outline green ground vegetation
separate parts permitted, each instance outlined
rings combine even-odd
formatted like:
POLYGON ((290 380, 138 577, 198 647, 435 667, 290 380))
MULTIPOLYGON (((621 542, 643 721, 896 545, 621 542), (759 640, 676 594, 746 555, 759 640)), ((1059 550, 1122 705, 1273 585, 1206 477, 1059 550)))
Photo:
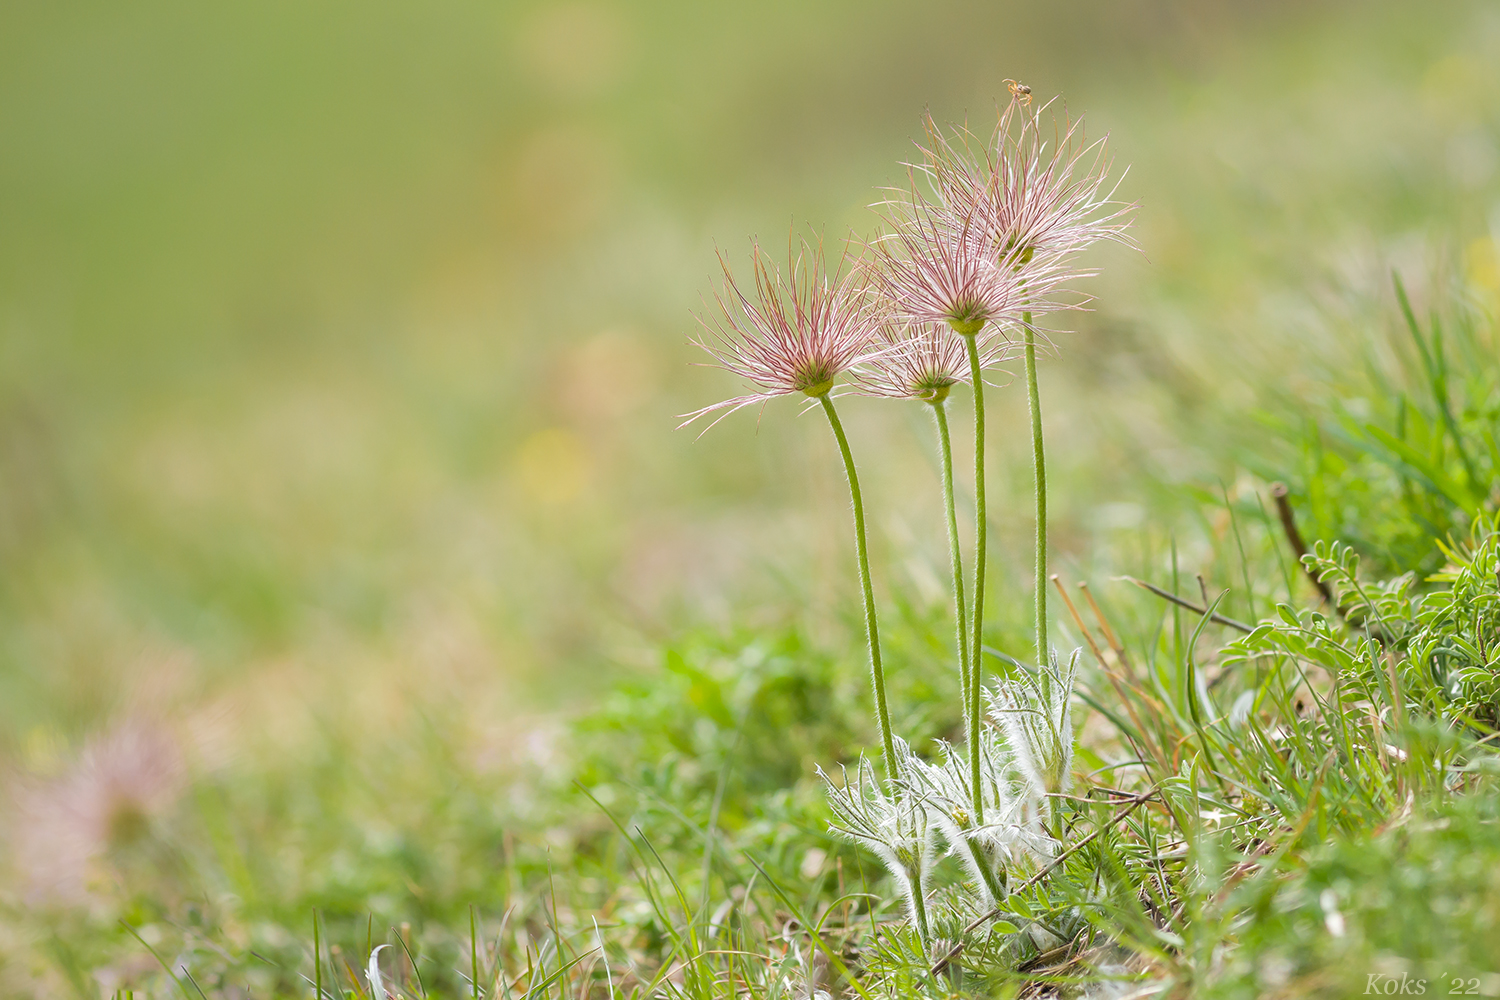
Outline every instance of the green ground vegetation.
MULTIPOLYGON (((21 996, 370 996, 372 951, 386 985, 409 996, 770 996, 1047 993, 1340 997, 1422 978, 1428 994, 1499 995, 1496 607, 1500 130, 1500 28, 1482 3, 1423 13, 1393 4, 1167 14, 1141 9, 940 10, 916 30, 897 7, 768 8, 750 22, 686 5, 444 6, 419 22, 392 7, 323 15, 281 9, 246 21, 164 5, 78 17, 23 3, 0 14, 0 215, 0 758, 6 769, 0 916, 0 993, 21 996), (832 836, 817 773, 875 748, 839 466, 824 427, 772 410, 723 425, 701 443, 669 427, 726 385, 680 346, 713 249, 797 219, 867 228, 866 193, 891 177, 926 100, 946 118, 989 107, 1009 75, 1058 90, 1114 136, 1148 262, 1103 254, 1098 304, 1044 363, 1055 569, 1054 644, 1082 649, 1075 786, 1057 808, 1069 852, 975 928, 938 926, 944 955, 921 954, 877 860, 832 836), (1277 482, 1308 550, 1300 563, 1278 511, 1277 482)), ((842 412, 866 481, 894 726, 923 754, 962 734, 937 470, 925 414, 856 401, 842 412)), ((988 648, 1009 656, 1031 648, 1029 458, 1023 393, 992 392, 988 648)), ((957 900, 964 870, 943 859, 933 892, 957 900)))

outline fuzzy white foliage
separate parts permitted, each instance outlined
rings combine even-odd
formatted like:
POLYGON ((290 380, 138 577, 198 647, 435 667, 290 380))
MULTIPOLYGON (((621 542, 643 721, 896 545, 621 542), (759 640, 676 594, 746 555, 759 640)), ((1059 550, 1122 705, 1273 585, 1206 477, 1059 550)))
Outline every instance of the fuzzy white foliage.
MULTIPOLYGON (((842 767, 842 785, 835 785, 826 773, 817 769, 827 786, 828 799, 835 818, 829 823, 832 831, 850 841, 865 846, 878 856, 895 881, 924 945, 929 938, 925 900, 935 855, 932 825, 925 802, 904 782, 890 782, 887 788, 882 788, 869 761, 862 756, 852 776, 842 767)), ((894 739, 896 773, 907 776, 924 765, 903 739, 894 739)))
POLYGON ((971 774, 967 757, 958 749, 940 740, 941 760, 934 764, 924 764, 913 772, 929 805, 929 815, 948 843, 949 853, 958 858, 975 886, 978 903, 986 909, 1003 899, 1007 892, 1007 871, 1018 863, 1051 856, 1054 848, 1033 804, 1035 797, 1022 776, 1013 766, 996 732, 986 729, 980 744, 981 801, 985 812, 982 824, 972 813, 971 774))
POLYGON ((999 682, 990 693, 990 725, 983 727, 978 746, 983 822, 974 814, 971 763, 963 751, 941 741, 939 761, 923 762, 901 738, 894 740, 896 780, 880 783, 869 761, 862 757, 852 774, 846 771, 837 785, 821 769, 834 818, 829 825, 835 833, 872 851, 890 872, 925 945, 931 937, 925 903, 939 835, 967 872, 978 907, 988 910, 1008 894, 1008 872, 1054 858, 1060 846, 1047 830, 1049 797, 1070 786, 1074 744, 1070 701, 1080 658, 1076 651, 1062 667, 1056 658, 1036 674, 1023 671, 999 682))
POLYGON ((379 964, 379 954, 381 950, 390 946, 385 943, 374 948, 370 955, 367 968, 367 975, 372 1000, 386 1000, 390 995, 385 986, 379 964))
POLYGON ((980 741, 982 787, 981 792, 985 821, 982 825, 974 814, 971 775, 968 760, 964 754, 945 741, 940 741, 941 759, 939 763, 922 765, 913 772, 914 782, 918 783, 929 805, 929 814, 947 842, 949 853, 959 859, 974 886, 981 906, 987 909, 1005 895, 1005 863, 1009 853, 1004 842, 1015 804, 1005 787, 993 740, 986 738, 980 741))
POLYGON ((991 717, 1003 732, 1017 768, 1036 791, 1036 798, 1065 791, 1071 783, 1071 769, 1074 746, 1071 715, 1071 697, 1079 661, 1079 651, 1075 651, 1063 668, 1054 654, 1049 663, 1034 675, 1023 670, 997 684, 989 696, 991 717))

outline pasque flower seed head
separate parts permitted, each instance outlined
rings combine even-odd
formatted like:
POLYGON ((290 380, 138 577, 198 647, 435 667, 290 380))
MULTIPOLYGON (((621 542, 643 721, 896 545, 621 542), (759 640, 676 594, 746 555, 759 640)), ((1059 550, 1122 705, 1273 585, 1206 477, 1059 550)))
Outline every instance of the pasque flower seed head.
POLYGON ((882 204, 888 229, 869 243, 875 263, 875 284, 885 301, 902 317, 917 323, 943 323, 962 336, 976 336, 989 325, 1008 326, 1020 320, 1024 296, 1022 285, 1014 273, 996 265, 989 241, 983 204, 973 199, 963 202, 924 195, 913 170, 910 187, 882 204))
POLYGON ((872 354, 874 325, 862 271, 840 267, 829 271, 821 244, 803 243, 789 252, 789 271, 784 273, 767 259, 757 242, 752 248, 754 287, 750 294, 742 291, 722 253, 723 287, 715 296, 718 314, 712 321, 700 317, 705 335, 692 342, 710 353, 716 365, 751 382, 758 390, 723 401, 686 415, 682 427, 708 414, 720 412, 714 423, 738 409, 784 395, 823 396, 832 390, 836 378, 872 354))
MULTIPOLYGON (((965 343, 947 324, 889 320, 879 326, 878 341, 887 349, 873 354, 853 370, 853 378, 863 392, 870 395, 917 400, 936 404, 945 400, 952 386, 969 380, 969 368, 965 343)), ((980 349, 984 367, 988 368, 1011 355, 1012 345, 1003 339, 990 337, 980 349)))
POLYGON ((1136 205, 1119 202, 1114 197, 1118 182, 1106 190, 1111 163, 1107 148, 1107 136, 1091 143, 1086 138, 1083 120, 1044 114, 1052 104, 1035 110, 1015 99, 1001 113, 990 149, 993 167, 982 194, 983 216, 1001 263, 1024 269, 1030 267, 1038 283, 1054 283, 1060 275, 1042 276, 1048 269, 1067 268, 1067 259, 1102 239, 1135 246, 1128 233, 1136 205))

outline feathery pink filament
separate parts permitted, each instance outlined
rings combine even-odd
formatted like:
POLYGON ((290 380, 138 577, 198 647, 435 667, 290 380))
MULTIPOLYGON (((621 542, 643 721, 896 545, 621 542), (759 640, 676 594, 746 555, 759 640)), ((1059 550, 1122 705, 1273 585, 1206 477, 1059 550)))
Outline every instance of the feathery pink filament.
MULTIPOLYGON (((882 325, 879 336, 888 349, 871 356, 856 368, 853 375, 863 393, 870 395, 940 402, 952 385, 969 381, 969 372, 966 345, 945 323, 916 323, 901 325, 889 322, 882 325)), ((1008 341, 992 337, 981 343, 982 366, 988 368, 1009 356, 1012 348, 1008 341)))
POLYGON ((724 274, 723 290, 714 296, 722 318, 711 323, 700 318, 707 336, 691 341, 714 357, 714 364, 759 386, 759 391, 725 400, 686 415, 682 427, 708 414, 723 411, 708 427, 740 408, 779 396, 800 393, 815 398, 829 392, 836 377, 853 367, 877 349, 872 343, 873 324, 867 309, 867 290, 855 271, 844 275, 842 267, 830 273, 824 260, 822 247, 803 242, 799 251, 790 254, 790 275, 786 277, 767 259, 757 243, 752 246, 755 287, 753 296, 741 292, 722 253, 719 258, 724 274))
POLYGON ((1042 107, 1033 112, 1014 100, 1000 116, 992 146, 995 168, 991 174, 983 202, 991 237, 1004 262, 1017 263, 1036 254, 1068 257, 1102 239, 1134 245, 1127 233, 1135 206, 1114 200, 1115 188, 1104 189, 1111 163, 1107 150, 1107 136, 1090 144, 1085 137, 1083 119, 1064 119, 1060 126, 1054 117, 1051 143, 1043 136, 1042 107))
POLYGON ((884 204, 889 231, 871 243, 877 261, 876 282, 881 293, 905 318, 922 323, 945 323, 963 333, 976 333, 988 323, 1002 325, 1019 318, 1022 298, 1021 286, 1014 272, 996 266, 980 203, 971 199, 967 202, 924 197, 912 176, 911 189, 884 204))

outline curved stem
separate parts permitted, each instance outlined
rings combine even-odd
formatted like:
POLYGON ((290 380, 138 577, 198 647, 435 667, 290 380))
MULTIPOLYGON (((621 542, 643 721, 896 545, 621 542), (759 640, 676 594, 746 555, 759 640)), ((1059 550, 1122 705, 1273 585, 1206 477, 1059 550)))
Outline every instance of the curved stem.
MULTIPOLYGON (((960 660, 962 709, 966 728, 969 722, 970 685, 972 681, 967 632, 968 620, 954 497, 951 443, 944 401, 940 400, 931 404, 939 435, 942 475, 943 500, 945 505, 956 616, 956 642, 960 660)), ((974 734, 970 731, 966 737, 973 746, 974 734)))
POLYGON ((1048 647, 1046 610, 1047 550, 1048 544, 1046 482, 1042 422, 1035 359, 1035 339, 1031 312, 1023 313, 1025 354, 1025 370, 1032 430, 1036 512, 1035 569, 1035 640, 1038 666, 1045 669, 1048 663, 1048 647))
POLYGON ((887 776, 894 780, 900 776, 895 772, 896 760, 887 704, 879 641, 878 625, 869 565, 862 497, 856 469, 845 434, 830 397, 826 393, 819 398, 836 438, 843 458, 852 500, 858 562, 862 586, 873 688, 887 776))
POLYGON ((985 426, 982 371, 975 335, 965 335, 974 400, 975 426, 974 444, 975 456, 976 548, 972 616, 968 727, 971 735, 969 751, 975 824, 983 825, 984 821, 978 738, 980 730, 980 696, 982 673, 982 636, 987 540, 987 517, 985 493, 985 426))
POLYGON ((913 881, 909 873, 906 877, 910 887, 909 894, 919 940, 925 953, 930 943, 930 928, 927 915, 922 883, 921 870, 916 871, 917 878, 913 881))

